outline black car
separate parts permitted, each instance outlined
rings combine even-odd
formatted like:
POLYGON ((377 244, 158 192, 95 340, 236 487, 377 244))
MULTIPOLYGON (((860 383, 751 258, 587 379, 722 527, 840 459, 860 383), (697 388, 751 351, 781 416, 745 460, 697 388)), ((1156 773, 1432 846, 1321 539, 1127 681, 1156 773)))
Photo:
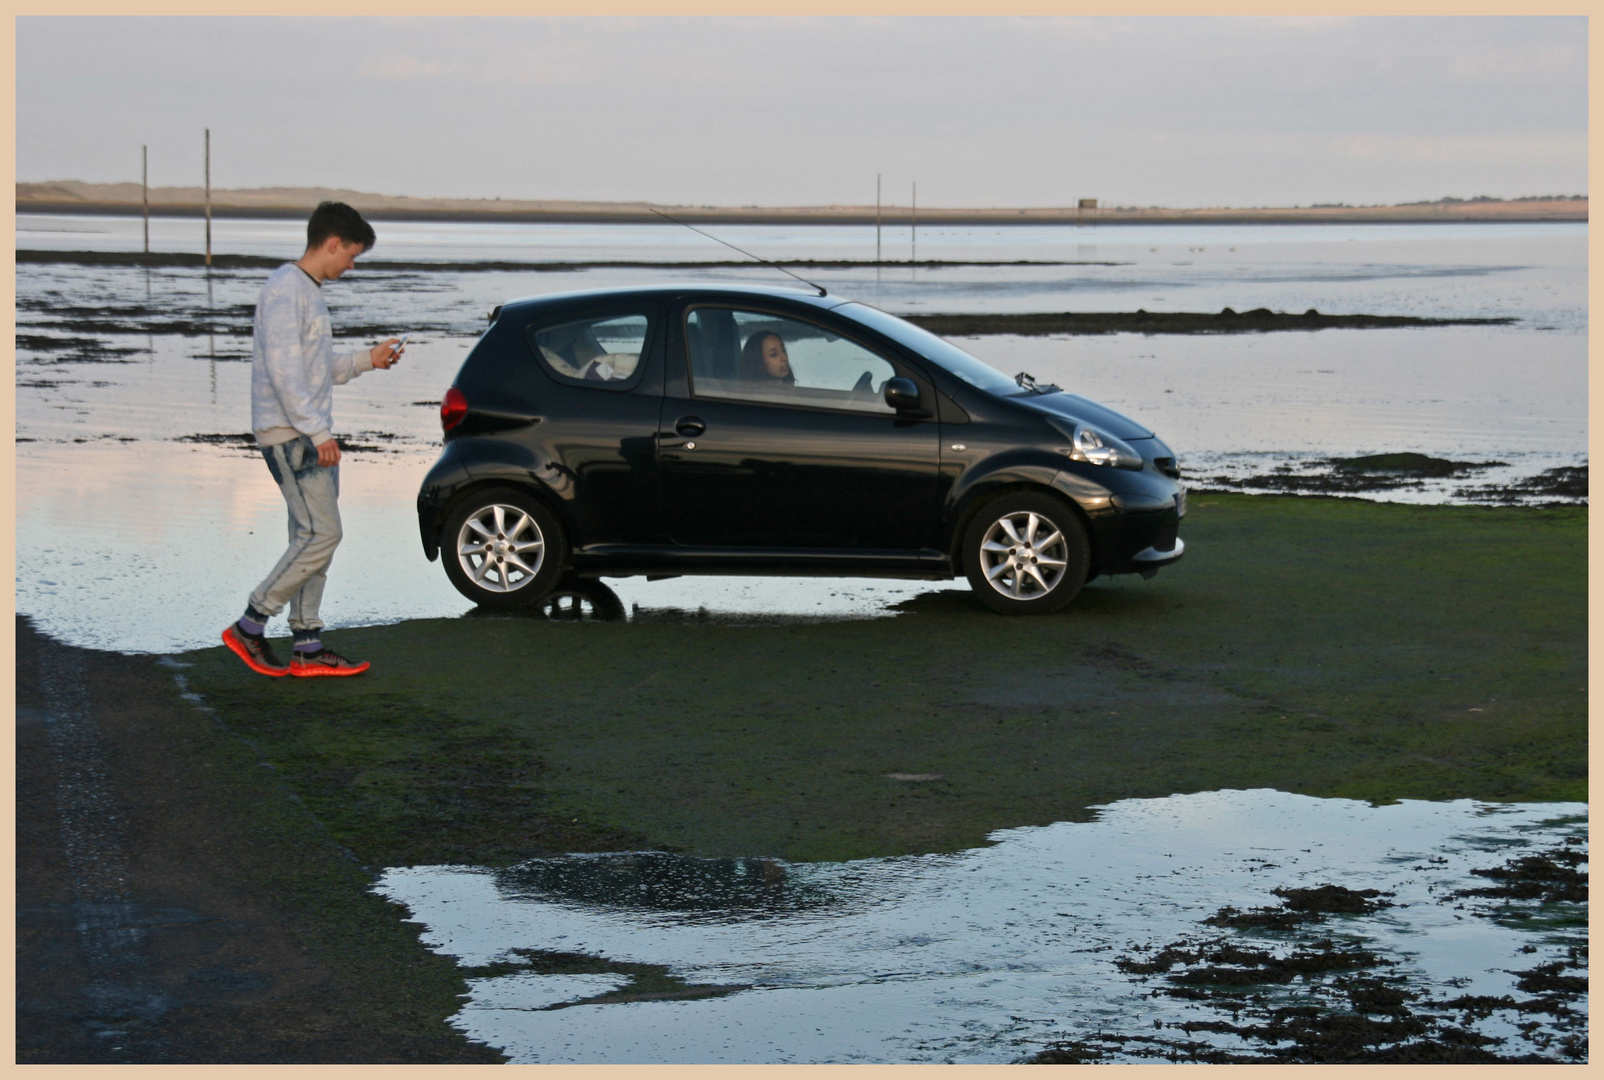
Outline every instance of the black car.
POLYGON ((1177 532, 1186 502, 1174 453, 1147 428, 1086 398, 1000 373, 930 332, 864 304, 780 288, 682 286, 611 289, 507 302, 466 359, 441 405, 445 450, 423 481, 417 503, 423 547, 431 562, 444 549, 444 569, 460 592, 483 606, 538 603, 563 579, 645 575, 650 579, 691 574, 864 576, 941 580, 964 574, 983 603, 1004 614, 1060 610, 1094 575, 1153 572, 1183 556, 1177 532))

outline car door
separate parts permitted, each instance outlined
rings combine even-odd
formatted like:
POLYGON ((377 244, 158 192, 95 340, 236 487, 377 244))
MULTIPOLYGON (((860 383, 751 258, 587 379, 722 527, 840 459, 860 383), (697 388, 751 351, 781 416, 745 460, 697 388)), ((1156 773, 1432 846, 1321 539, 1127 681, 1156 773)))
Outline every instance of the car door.
POLYGON ((526 332, 529 348, 553 384, 543 395, 545 420, 528 428, 524 436, 542 449, 540 457, 551 463, 540 470, 540 479, 567 503, 576 549, 601 544, 657 542, 662 530, 652 511, 657 506, 655 452, 662 400, 662 378, 660 317, 652 305, 636 304, 557 314, 529 325, 526 332))
POLYGON ((940 430, 935 420, 903 417, 886 405, 881 394, 887 378, 913 378, 925 395, 933 392, 923 373, 862 343, 825 317, 719 302, 687 304, 670 319, 670 351, 658 451, 663 520, 675 545, 759 549, 852 549, 911 554, 934 543, 940 430), (761 353, 784 352, 789 378, 777 376, 761 353))

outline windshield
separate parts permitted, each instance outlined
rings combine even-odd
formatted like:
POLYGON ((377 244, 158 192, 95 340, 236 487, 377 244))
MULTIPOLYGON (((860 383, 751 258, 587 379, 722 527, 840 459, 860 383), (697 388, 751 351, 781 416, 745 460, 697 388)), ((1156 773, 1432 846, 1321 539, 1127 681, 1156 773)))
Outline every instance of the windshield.
POLYGON ((863 304, 854 302, 836 309, 934 362, 969 385, 1000 396, 1013 396, 1025 392, 1014 380, 942 338, 900 318, 863 304))

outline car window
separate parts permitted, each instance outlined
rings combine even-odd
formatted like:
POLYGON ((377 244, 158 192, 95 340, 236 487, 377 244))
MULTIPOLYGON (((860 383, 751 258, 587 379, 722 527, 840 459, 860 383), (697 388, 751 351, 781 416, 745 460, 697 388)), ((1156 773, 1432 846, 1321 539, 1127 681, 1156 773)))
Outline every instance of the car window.
POLYGON ((895 411, 883 401, 884 383, 898 373, 889 361, 858 344, 811 323, 769 313, 718 307, 696 307, 686 317, 686 341, 694 397, 753 401, 768 404, 836 409, 887 414, 895 411))
POLYGON ((867 325, 934 362, 971 386, 1002 396, 1017 396, 1026 392, 1015 380, 942 338, 904 320, 863 304, 854 302, 844 306, 843 313, 867 325))
POLYGON ((531 328, 531 341, 535 354, 550 373, 562 381, 603 389, 625 389, 632 385, 639 369, 649 326, 648 316, 642 314, 613 314, 531 328))

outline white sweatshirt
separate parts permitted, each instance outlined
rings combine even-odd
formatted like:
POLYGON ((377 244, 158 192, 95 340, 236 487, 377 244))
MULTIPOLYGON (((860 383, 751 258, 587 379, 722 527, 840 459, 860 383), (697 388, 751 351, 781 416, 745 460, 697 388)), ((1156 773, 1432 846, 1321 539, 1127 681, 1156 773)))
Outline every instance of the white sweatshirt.
POLYGON ((332 387, 373 368, 369 349, 334 353, 330 317, 318 284, 294 262, 284 264, 271 274, 258 297, 253 327, 252 426, 258 446, 272 446, 305 435, 317 446, 332 438, 332 387))

